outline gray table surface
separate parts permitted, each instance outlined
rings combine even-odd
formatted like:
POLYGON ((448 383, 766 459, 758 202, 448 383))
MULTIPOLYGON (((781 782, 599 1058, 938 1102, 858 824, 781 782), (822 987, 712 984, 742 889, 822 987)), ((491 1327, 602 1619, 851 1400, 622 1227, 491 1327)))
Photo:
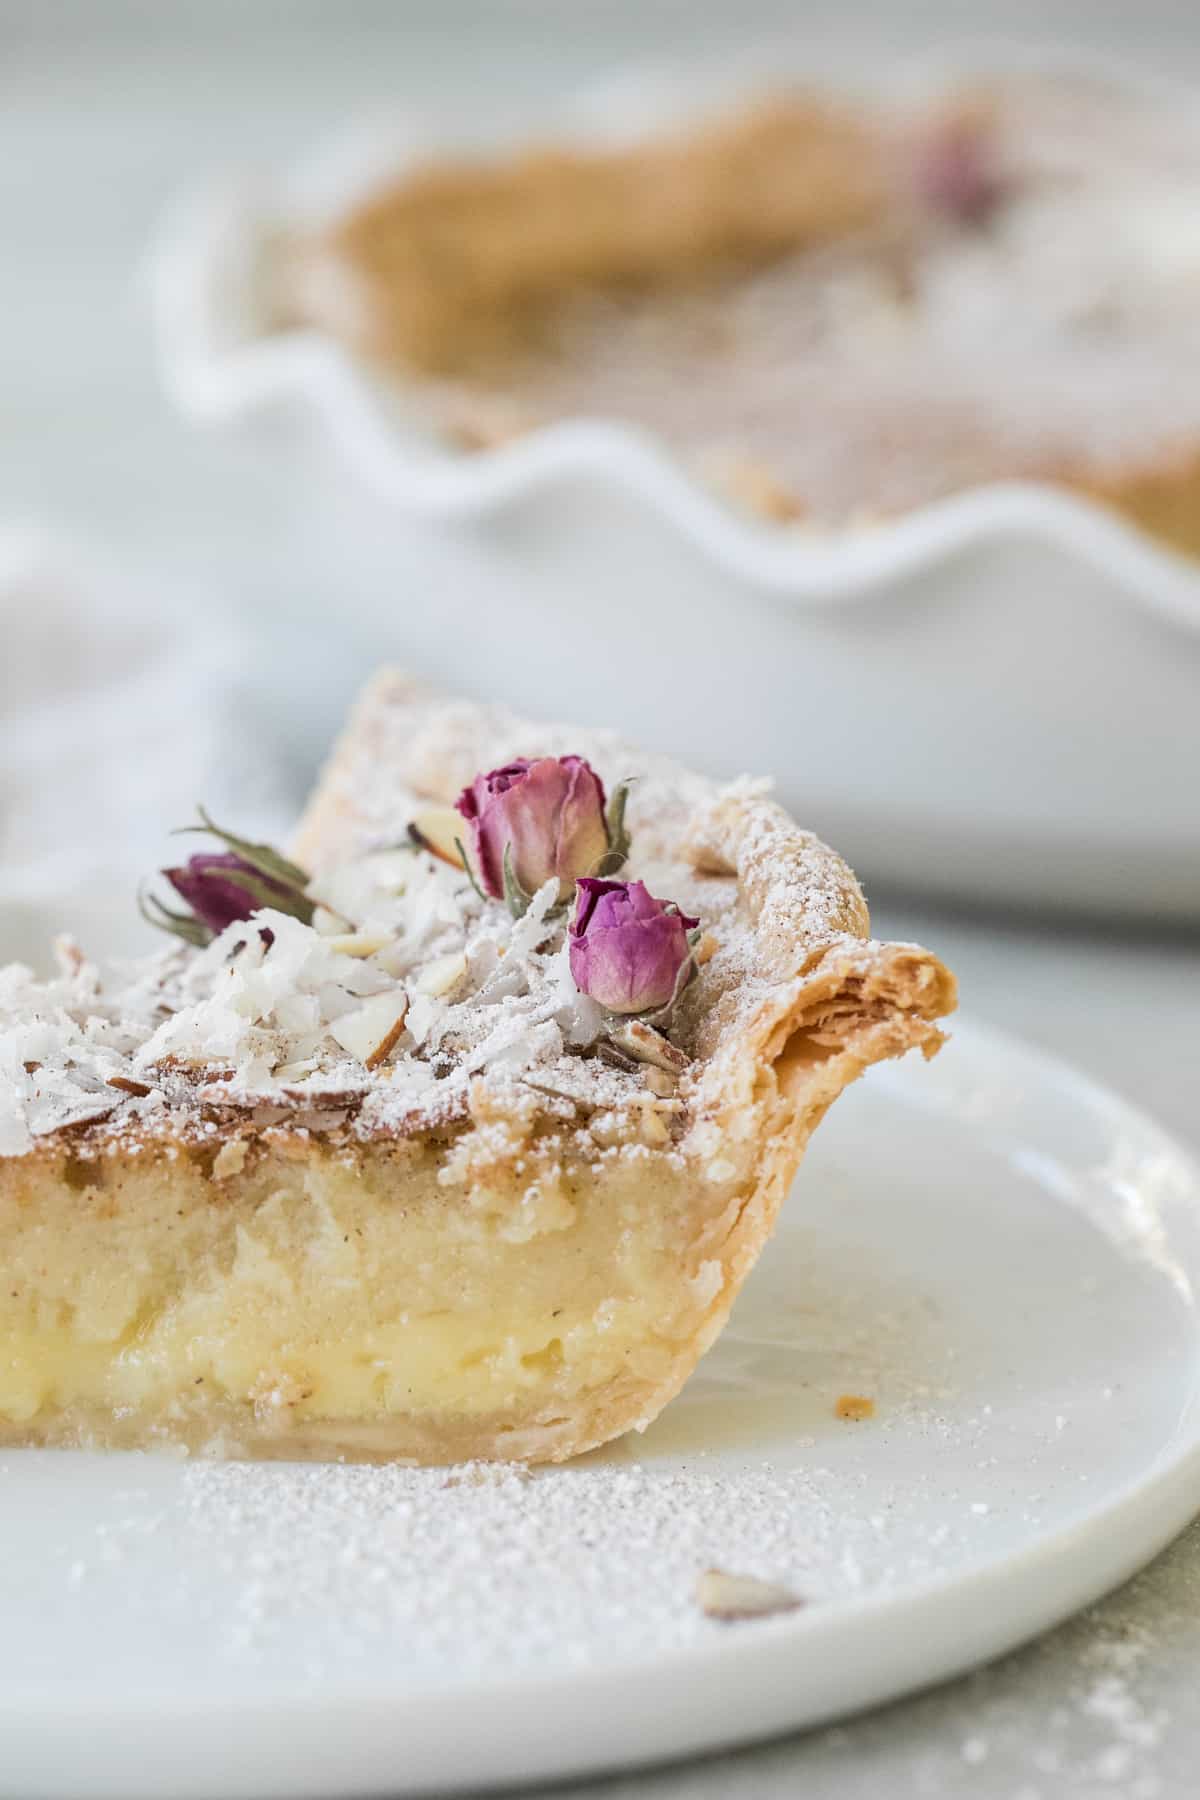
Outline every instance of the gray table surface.
MULTIPOLYGON (((633 52, 669 58, 683 36, 692 52, 779 34, 789 22, 837 61, 855 50, 838 9, 763 3, 554 7, 543 3, 365 6, 360 4, 52 5, 0 3, 0 522, 38 520, 160 592, 164 607, 232 607, 270 633, 286 617, 326 622, 343 573, 338 540, 311 501, 316 483, 341 481, 316 446, 286 437, 273 446, 187 432, 156 391, 134 274, 160 206, 178 186, 217 164, 284 160, 364 108, 377 111, 410 96, 447 107, 529 102, 617 68, 633 52)), ((844 1800, 971 1794, 983 1800, 1050 1800, 1051 1795, 1182 1800, 1200 1788, 1200 1525, 1119 1594, 1042 1641, 959 1683, 833 1729, 672 1769, 601 1782, 593 1792, 671 1800, 812 1793, 844 1800)), ((1106 1080, 1198 1143, 1200 939, 1133 936, 932 912, 885 898, 875 911, 881 929, 934 942, 958 970, 972 1013, 1025 1035, 1106 1080)), ((1088 41, 1200 72, 1200 27, 1193 0, 1049 5, 1010 0, 1001 21, 1008 35, 1088 41)), ((350 630, 319 633, 320 655, 295 666, 294 699, 310 730, 294 747, 302 769, 369 660, 369 646, 350 630)), ((911 49, 963 31, 963 6, 915 3, 877 7, 856 26, 861 41, 911 49)), ((339 517, 344 532, 367 501, 346 491, 339 517)))

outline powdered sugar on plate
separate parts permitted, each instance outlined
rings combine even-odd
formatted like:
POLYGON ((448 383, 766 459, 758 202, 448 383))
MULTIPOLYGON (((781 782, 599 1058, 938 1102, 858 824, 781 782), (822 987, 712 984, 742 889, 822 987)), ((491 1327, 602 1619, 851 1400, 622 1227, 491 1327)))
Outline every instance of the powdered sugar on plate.
POLYGON ((316 1682, 344 1664, 400 1653, 415 1678, 468 1677, 548 1662, 586 1667, 624 1643, 647 1655, 688 1645, 717 1631, 695 1600, 697 1577, 712 1564, 766 1577, 787 1576, 800 1594, 820 1598, 846 1584, 842 1566, 825 1558, 832 1512, 813 1479, 761 1470, 734 1476, 605 1464, 530 1474, 518 1469, 473 1464, 451 1472, 388 1468, 289 1468, 196 1464, 183 1477, 192 1528, 218 1559, 232 1529, 251 1531, 260 1547, 242 1568, 237 1607, 224 1643, 229 1655, 264 1656, 300 1631, 308 1647, 310 1676, 316 1682))

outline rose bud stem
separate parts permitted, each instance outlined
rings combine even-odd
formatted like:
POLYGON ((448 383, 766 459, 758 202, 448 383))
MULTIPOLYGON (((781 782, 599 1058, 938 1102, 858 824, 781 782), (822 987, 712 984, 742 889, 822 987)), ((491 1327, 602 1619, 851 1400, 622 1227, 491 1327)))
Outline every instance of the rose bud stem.
POLYGON ((625 824, 625 814, 629 788, 633 778, 626 778, 615 788, 607 807, 605 817, 608 846, 605 854, 595 868, 589 872, 592 876, 602 877, 615 875, 628 859, 631 843, 631 839, 625 824))

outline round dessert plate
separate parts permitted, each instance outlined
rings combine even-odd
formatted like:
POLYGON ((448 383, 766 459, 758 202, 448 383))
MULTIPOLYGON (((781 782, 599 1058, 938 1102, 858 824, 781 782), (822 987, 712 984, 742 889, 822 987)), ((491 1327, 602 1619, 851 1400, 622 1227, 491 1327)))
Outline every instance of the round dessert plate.
POLYGON ((817 1137, 779 1230, 720 1341, 683 1394, 647 1432, 569 1467, 536 1472, 192 1463, 161 1457, 7 1452, 0 1466, 0 1794, 35 1797, 381 1796, 530 1781, 673 1757, 813 1724, 944 1678, 1009 1648, 1097 1597, 1146 1561, 1200 1508, 1200 1173, 1180 1147, 1117 1099, 1030 1049, 962 1024, 936 1063, 879 1070, 843 1100, 817 1137), (711 1569, 781 1585, 799 1605, 761 1618, 707 1616, 696 1583, 711 1569))

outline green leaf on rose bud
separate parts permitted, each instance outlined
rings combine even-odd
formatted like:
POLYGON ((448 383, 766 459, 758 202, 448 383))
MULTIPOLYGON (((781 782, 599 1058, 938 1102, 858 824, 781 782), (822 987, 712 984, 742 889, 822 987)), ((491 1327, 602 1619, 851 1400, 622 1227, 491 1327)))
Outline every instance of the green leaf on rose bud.
POLYGON ((504 895, 504 899, 514 919, 522 917, 529 907, 532 897, 525 892, 516 878, 512 864, 511 843, 505 845, 502 868, 504 895))
POLYGON ((693 978, 698 974, 698 966, 693 955, 689 955, 687 960, 682 963, 677 974, 674 989, 670 999, 662 1007, 636 1015, 665 1033, 670 1029, 674 1013, 683 994, 693 978))
MULTIPOLYGON (((472 888, 481 901, 487 902, 489 897, 484 892, 471 868, 462 840, 456 837, 454 842, 462 861, 464 871, 472 888)), ((506 872, 509 867, 507 851, 506 852, 506 872)))
POLYGON ((284 884, 304 889, 308 884, 311 877, 306 871, 274 850, 272 846, 243 839, 218 826, 210 817, 202 806, 197 805, 201 824, 178 828, 174 835, 207 833, 216 837, 248 863, 259 869, 264 876, 284 884))
POLYGON ((179 828, 175 835, 207 833, 214 836, 240 857, 268 883, 279 884, 271 888, 259 888, 248 873, 238 873, 228 877, 241 886, 263 905, 289 914, 311 926, 316 906, 306 893, 311 878, 307 872, 268 845, 243 839, 218 826, 201 805, 196 805, 201 824, 179 828), (279 888, 287 889, 286 896, 279 888))
POLYGON ((608 854, 603 860, 607 866, 600 873, 607 874, 620 867, 627 861, 631 844, 630 835, 625 824, 625 815, 630 785, 634 778, 624 778, 615 788, 610 798, 605 817, 605 823, 608 840, 608 854))
POLYGON ((143 887, 138 887, 137 904, 140 915, 149 924, 168 933, 197 948, 204 948, 214 940, 215 933, 194 915, 173 910, 152 894, 148 895, 143 887))
MULTIPOLYGON (((283 892, 264 877, 251 871, 230 869, 224 872, 223 879, 230 884, 241 888, 263 907, 295 917, 305 924, 311 925, 315 910, 315 903, 309 900, 306 895, 292 891, 283 892)), ((351 929, 351 922, 344 919, 344 915, 336 914, 351 929)))

